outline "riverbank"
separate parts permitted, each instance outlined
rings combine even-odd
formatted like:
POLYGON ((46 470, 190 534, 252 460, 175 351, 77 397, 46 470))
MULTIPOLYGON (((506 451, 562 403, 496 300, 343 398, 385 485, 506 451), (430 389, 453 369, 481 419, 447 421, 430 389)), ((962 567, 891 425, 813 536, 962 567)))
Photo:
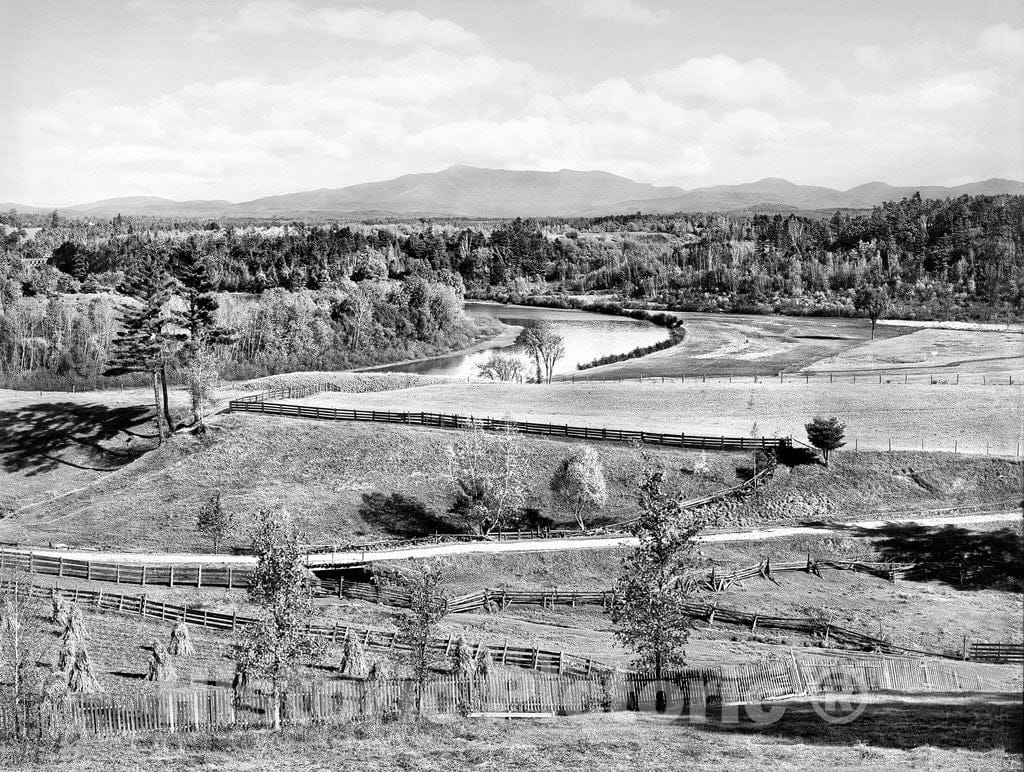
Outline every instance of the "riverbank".
POLYGON ((499 328, 491 335, 481 337, 469 345, 460 349, 428 357, 413 359, 354 369, 347 372, 387 372, 397 367, 434 361, 477 353, 488 349, 508 347, 514 345, 522 330, 522 326, 507 324, 493 317, 488 317, 486 321, 495 323, 499 328))

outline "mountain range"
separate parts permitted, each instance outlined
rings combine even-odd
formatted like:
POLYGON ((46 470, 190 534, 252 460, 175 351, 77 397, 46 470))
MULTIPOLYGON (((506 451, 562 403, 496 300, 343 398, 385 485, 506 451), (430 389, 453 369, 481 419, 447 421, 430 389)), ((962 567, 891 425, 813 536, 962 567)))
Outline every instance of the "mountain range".
MULTIPOLYGON (((996 178, 952 187, 930 186, 892 186, 883 182, 871 182, 843 191, 825 187, 800 185, 776 177, 737 185, 722 185, 684 190, 678 187, 643 184, 608 172, 563 170, 555 172, 501 170, 454 165, 440 172, 403 175, 391 180, 266 197, 238 203, 221 200, 176 201, 157 197, 123 197, 57 208, 59 212, 81 216, 148 215, 187 218, 244 217, 279 217, 286 218, 348 216, 454 216, 479 217, 550 216, 596 216, 640 212, 660 214, 688 211, 798 211, 866 208, 919 193, 924 198, 949 198, 964 195, 1024 194, 1024 182, 996 178)), ((0 203, 0 210, 47 211, 51 209, 0 203)))

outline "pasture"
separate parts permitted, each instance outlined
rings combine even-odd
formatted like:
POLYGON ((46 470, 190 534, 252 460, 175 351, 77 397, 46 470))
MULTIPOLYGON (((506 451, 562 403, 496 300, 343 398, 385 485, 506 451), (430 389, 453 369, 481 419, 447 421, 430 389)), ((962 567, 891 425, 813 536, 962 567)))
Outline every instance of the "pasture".
POLYGON ((803 425, 815 415, 836 416, 847 425, 847 449, 888 450, 890 438, 894 450, 922 450, 945 451, 968 453, 1016 456, 1024 437, 1024 386, 992 386, 889 382, 828 383, 747 379, 741 382, 688 380, 684 382, 556 383, 544 386, 480 382, 361 394, 322 393, 299 400, 304 404, 379 410, 450 413, 543 422, 693 434, 806 438, 803 425))
MULTIPOLYGON (((870 323, 863 319, 737 315, 731 314, 686 313, 677 315, 683 318, 686 335, 682 343, 654 354, 577 373, 576 379, 659 377, 695 376, 704 373, 743 375, 776 375, 779 371, 795 372, 822 358, 833 356, 862 345, 870 340, 870 323)), ((900 336, 909 333, 907 329, 881 326, 876 331, 876 339, 900 336)))

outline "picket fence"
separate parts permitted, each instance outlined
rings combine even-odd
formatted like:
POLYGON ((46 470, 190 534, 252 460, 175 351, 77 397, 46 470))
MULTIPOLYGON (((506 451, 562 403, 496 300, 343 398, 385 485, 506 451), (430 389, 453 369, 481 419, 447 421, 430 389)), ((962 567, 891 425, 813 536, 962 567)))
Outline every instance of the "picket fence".
MULTIPOLYGON (((1013 649, 951 652, 936 652, 898 646, 887 640, 859 633, 820 619, 773 616, 696 603, 685 607, 691 618, 746 627, 791 630, 848 645, 884 652, 987 661, 1019 661, 1013 649)), ((594 605, 609 611, 617 603, 614 590, 575 591, 553 588, 538 590, 517 590, 486 588, 444 599, 446 613, 499 612, 526 605, 548 607, 594 605)), ((716 565, 702 579, 691 582, 691 587, 719 592, 742 580, 758 577, 771 580, 773 573, 798 572, 820 576, 822 570, 846 570, 873 575, 893 582, 907 572, 920 568, 922 564, 861 561, 814 560, 808 553, 806 561, 773 563, 769 557, 755 564, 722 573, 716 565)), ((231 630, 252 623, 254 619, 163 603, 135 596, 66 588, 59 591, 67 597, 101 608, 172 620, 180 619, 209 628, 231 630)), ((60 577, 123 582, 146 581, 148 567, 105 564, 0 551, 0 568, 19 568, 60 577)), ((214 586, 242 588, 249 585, 251 570, 212 569, 199 566, 149 567, 149 583, 176 586, 214 586)), ((339 576, 318 579, 317 594, 409 609, 412 603, 407 591, 374 583, 355 581, 339 576)), ((563 653, 503 647, 500 661, 514 666, 562 672, 599 667, 596 663, 568 658, 563 653)), ((339 641, 356 630, 368 647, 391 651, 397 646, 397 632, 335 626, 310 626, 311 632, 339 641)), ((957 576, 959 566, 945 566, 952 580, 957 576)), ((446 655, 452 646, 451 638, 444 643, 446 655)))
MULTIPOLYGON (((707 667, 668 671, 658 681, 652 675, 616 671, 589 678, 533 673, 505 673, 494 671, 484 676, 441 676, 424 683, 420 701, 423 714, 556 716, 599 711, 640 711, 700 714, 726 706, 791 697, 841 693, 849 694, 887 691, 907 693, 1000 691, 1002 686, 971 673, 919 660, 882 658, 864 662, 793 655, 788 658, 747 665, 707 667)), ((273 695, 253 689, 237 692, 224 688, 166 690, 155 694, 121 697, 110 695, 73 695, 64 706, 46 705, 45 711, 62 710, 67 723, 83 734, 100 736, 161 731, 177 732, 273 726, 273 695)), ((281 700, 281 717, 287 724, 334 723, 372 719, 387 719, 414 712, 419 688, 412 679, 366 679, 340 678, 288 691, 281 700)), ((0 708, 0 726, 10 727, 10 715, 0 708)), ((41 715, 40 726, 55 722, 55 717, 41 715)))

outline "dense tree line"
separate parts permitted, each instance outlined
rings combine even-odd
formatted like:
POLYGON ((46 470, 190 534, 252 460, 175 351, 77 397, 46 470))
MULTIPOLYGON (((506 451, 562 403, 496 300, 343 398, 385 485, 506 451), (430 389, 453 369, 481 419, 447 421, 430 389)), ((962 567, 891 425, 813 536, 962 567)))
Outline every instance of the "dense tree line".
POLYGON ((882 313, 907 317, 998 319, 1024 315, 1024 196, 965 196, 952 200, 922 200, 916 195, 861 214, 838 212, 826 219, 793 215, 733 214, 634 215, 573 220, 435 221, 334 224, 175 221, 119 217, 102 221, 69 220, 59 216, 1 214, 0 265, 0 373, 6 383, 26 383, 25 374, 41 370, 81 383, 100 377, 116 327, 117 289, 151 262, 181 273, 183 264, 203 271, 212 290, 222 294, 219 324, 239 330, 236 342, 214 346, 228 375, 246 375, 300 368, 331 368, 375 363, 454 346, 466 335, 457 310, 462 294, 515 301, 597 294, 612 296, 621 304, 637 303, 673 309, 833 315, 875 314, 884 300, 882 313))

